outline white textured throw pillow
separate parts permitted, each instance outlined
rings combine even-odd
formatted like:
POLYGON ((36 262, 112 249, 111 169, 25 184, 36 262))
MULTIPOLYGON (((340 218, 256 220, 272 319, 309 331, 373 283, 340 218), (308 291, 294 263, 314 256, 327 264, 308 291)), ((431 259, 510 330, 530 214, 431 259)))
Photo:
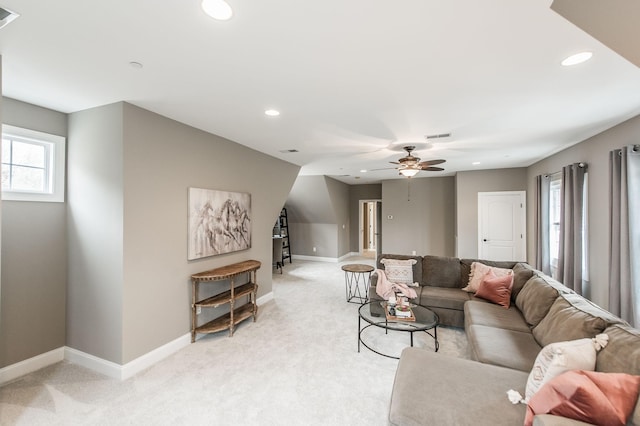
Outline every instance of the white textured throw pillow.
POLYGON ((525 401, 529 401, 532 396, 547 382, 553 378, 569 370, 583 370, 594 371, 596 363, 596 353, 608 343, 608 334, 600 334, 593 338, 587 338, 570 341, 553 343, 546 346, 541 350, 536 359, 533 367, 528 378, 525 394, 525 401))
POLYGON ((388 259, 384 258, 379 261, 384 265, 386 278, 391 282, 396 283, 402 283, 411 286, 413 283, 413 265, 418 262, 414 259, 403 260, 397 259, 388 259))

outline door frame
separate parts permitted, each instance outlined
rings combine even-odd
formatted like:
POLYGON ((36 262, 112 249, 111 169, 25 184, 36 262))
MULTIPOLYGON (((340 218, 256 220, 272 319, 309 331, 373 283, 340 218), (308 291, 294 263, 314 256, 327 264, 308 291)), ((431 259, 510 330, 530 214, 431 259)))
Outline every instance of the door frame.
POLYGON ((477 236, 478 258, 482 258, 483 244, 482 237, 482 217, 481 198, 488 196, 520 195, 521 210, 520 223, 522 239, 521 240, 521 256, 524 258, 519 260, 525 260, 527 255, 527 237, 526 230, 527 232, 526 213, 526 193, 525 189, 520 191, 498 191, 478 192, 477 208, 478 216, 478 227, 477 236))
MULTIPOLYGON (((365 204, 373 202, 382 204, 382 199, 363 199, 359 200, 358 221, 358 233, 359 237, 358 242, 358 252, 360 255, 364 255, 363 251, 364 235, 365 230, 364 229, 363 219, 364 209, 365 204)), ((376 226, 373 233, 380 233, 380 224, 378 219, 375 224, 376 226)), ((376 250, 380 250, 380 248, 376 246, 376 250)))

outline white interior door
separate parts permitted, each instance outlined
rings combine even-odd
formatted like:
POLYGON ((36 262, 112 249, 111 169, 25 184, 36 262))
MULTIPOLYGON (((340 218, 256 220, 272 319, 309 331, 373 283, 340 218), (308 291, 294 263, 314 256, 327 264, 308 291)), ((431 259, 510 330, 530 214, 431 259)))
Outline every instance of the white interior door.
POLYGON ((526 205, 526 191, 505 191, 503 192, 478 192, 478 250, 479 258, 489 260, 522 261, 526 260, 526 205))

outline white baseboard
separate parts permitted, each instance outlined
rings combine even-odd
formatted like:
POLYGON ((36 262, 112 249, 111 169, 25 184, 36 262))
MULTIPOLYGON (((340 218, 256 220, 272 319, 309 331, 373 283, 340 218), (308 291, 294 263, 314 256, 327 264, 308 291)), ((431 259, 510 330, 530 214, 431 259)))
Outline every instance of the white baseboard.
POLYGON ((69 347, 65 347, 65 359, 69 361, 116 379, 125 380, 146 369, 170 355, 189 345, 191 337, 190 333, 186 334, 131 361, 125 365, 121 365, 69 347))
POLYGON ((119 379, 121 378, 121 372, 122 366, 118 364, 69 347, 64 347, 64 359, 68 361, 92 370, 109 377, 119 379))
POLYGON ((265 295, 262 296, 256 300, 256 303, 258 306, 263 305, 268 302, 274 299, 274 295, 273 292, 270 292, 265 295))
POLYGON ((10 382, 20 377, 61 361, 64 359, 64 348, 61 347, 25 360, 19 362, 0 369, 0 386, 10 382))
POLYGON ((355 256, 360 256, 360 253, 356 252, 350 252, 338 258, 322 257, 318 256, 298 255, 292 255, 292 259, 297 260, 304 260, 313 261, 326 262, 337 263, 342 261, 350 257, 355 256))
MULTIPOLYGON (((142 371, 190 344, 192 335, 188 333, 143 355, 124 365, 118 364, 69 347, 62 347, 51 351, 0 369, 0 386, 1 386, 20 377, 61 361, 66 360, 92 370, 109 377, 120 380, 125 380, 142 371)), ((261 306, 274 299, 273 291, 257 299, 256 303, 261 306)))
POLYGON ((339 259, 335 258, 323 257, 318 256, 296 255, 292 255, 292 259, 295 260, 306 260, 310 261, 327 262, 337 263, 339 259))

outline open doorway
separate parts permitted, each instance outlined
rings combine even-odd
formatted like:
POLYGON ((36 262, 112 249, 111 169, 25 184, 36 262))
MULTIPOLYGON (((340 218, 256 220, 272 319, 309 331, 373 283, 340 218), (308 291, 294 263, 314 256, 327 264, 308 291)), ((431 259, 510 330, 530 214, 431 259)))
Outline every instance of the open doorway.
POLYGON ((381 200, 360 200, 359 207, 359 251, 362 256, 375 259, 381 251, 381 200))

